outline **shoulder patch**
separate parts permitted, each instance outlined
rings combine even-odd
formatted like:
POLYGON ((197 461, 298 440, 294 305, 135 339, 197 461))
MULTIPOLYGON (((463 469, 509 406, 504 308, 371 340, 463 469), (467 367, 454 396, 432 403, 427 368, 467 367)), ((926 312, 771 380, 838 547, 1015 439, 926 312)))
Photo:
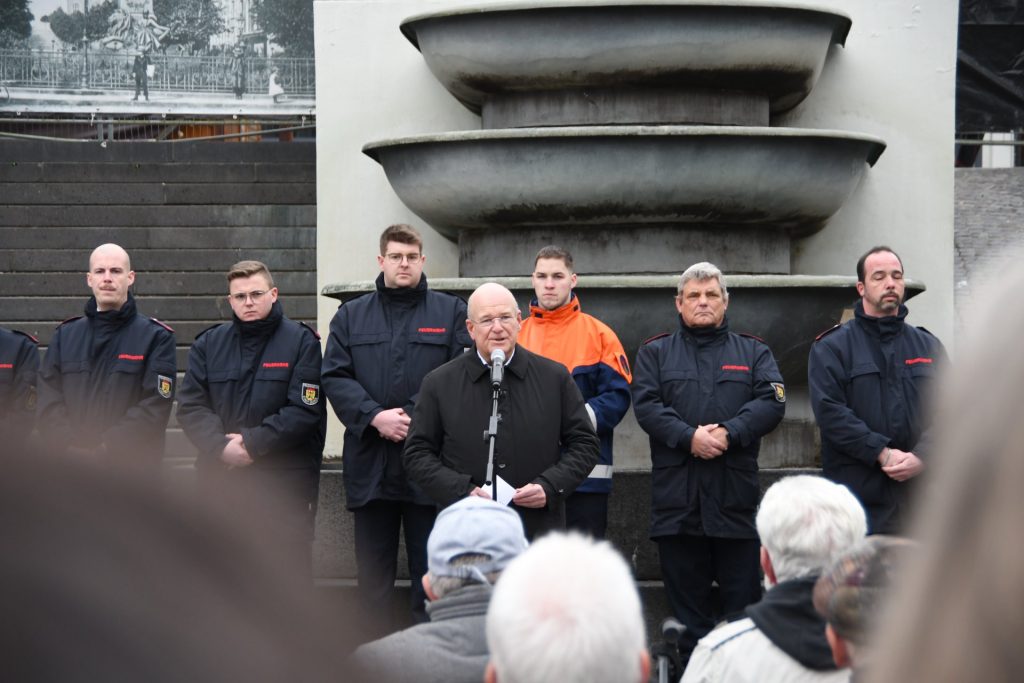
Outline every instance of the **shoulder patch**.
POLYGON ((84 316, 78 315, 80 316, 74 316, 70 318, 64 320, 57 325, 57 328, 66 324, 82 318, 84 316))
POLYGON ((14 333, 23 336, 27 338, 35 344, 38 345, 38 339, 32 335, 28 333, 18 330, 10 330, 14 333))
POLYGON ((317 340, 321 340, 321 337, 317 330, 310 325, 304 322, 300 322, 299 324, 309 330, 314 335, 317 340))
POLYGON ((755 335, 749 333, 739 332, 738 335, 745 337, 750 338, 767 345, 765 340, 755 335))
POLYGON ((834 331, 839 329, 842 325, 841 324, 837 324, 820 333, 815 337, 815 341, 818 341, 834 331))
POLYGON ((641 345, 645 345, 649 343, 664 337, 670 336, 670 332, 664 332, 653 336, 643 341, 641 345))
POLYGON ((174 330, 170 326, 163 322, 155 318, 151 317, 148 319, 157 324, 165 329, 173 334, 174 330))

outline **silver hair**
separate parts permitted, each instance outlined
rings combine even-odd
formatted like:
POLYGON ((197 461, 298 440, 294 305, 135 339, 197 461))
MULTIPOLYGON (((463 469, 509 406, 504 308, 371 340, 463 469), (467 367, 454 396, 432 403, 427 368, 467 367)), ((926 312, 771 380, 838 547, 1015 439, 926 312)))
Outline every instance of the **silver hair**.
POLYGON ((846 487, 813 475, 799 475, 784 478, 772 485, 765 493, 756 516, 756 526, 761 543, 768 552, 778 582, 821 574, 837 558, 865 537, 867 530, 866 516, 863 507, 846 487))
POLYGON ((639 596, 628 564, 610 544, 574 533, 555 532, 542 537, 509 564, 495 587, 486 618, 486 637, 497 679, 503 683, 534 683, 538 681, 558 681, 562 683, 624 683, 642 680, 642 654, 646 648, 645 628, 639 596))
POLYGON ((702 281, 710 279, 715 279, 719 282, 724 300, 728 301, 728 291, 725 278, 721 270, 716 266, 709 262, 700 262, 690 266, 682 274, 677 289, 677 293, 681 293, 686 283, 694 280, 698 281, 702 281))

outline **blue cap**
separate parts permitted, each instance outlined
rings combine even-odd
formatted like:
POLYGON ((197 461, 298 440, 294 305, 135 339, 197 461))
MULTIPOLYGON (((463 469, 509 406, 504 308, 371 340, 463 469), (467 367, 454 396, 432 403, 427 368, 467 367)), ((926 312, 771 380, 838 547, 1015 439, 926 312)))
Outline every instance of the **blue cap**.
POLYGON ((437 517, 427 543, 428 568, 430 573, 437 577, 452 577, 473 578, 485 582, 484 574, 503 570, 512 560, 526 549, 528 545, 521 519, 515 511, 492 500, 476 496, 468 496, 441 511, 437 517), (452 560, 466 554, 486 554, 490 559, 471 566, 451 566, 452 560))

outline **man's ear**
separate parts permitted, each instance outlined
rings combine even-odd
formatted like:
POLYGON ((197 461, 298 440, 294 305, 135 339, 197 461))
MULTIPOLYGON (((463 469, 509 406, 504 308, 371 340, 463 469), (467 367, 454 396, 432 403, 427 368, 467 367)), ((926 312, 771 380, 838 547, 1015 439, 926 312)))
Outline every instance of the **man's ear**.
POLYGON ((484 678, 484 683, 497 683, 496 671, 494 667, 492 662, 488 661, 485 669, 484 678))
POLYGON ((833 654, 833 660, 837 668, 845 668, 852 665, 849 650, 845 641, 834 630, 830 624, 826 624, 826 636, 833 654))
POLYGON ((761 546, 760 551, 760 565, 769 581, 773 586, 778 583, 774 568, 769 554, 767 550, 764 546, 761 546))
POLYGON ((650 677, 651 664, 649 651, 645 649, 640 652, 640 670, 641 676, 638 680, 638 683, 646 683, 649 681, 650 677))
POLYGON ((430 601, 435 601, 438 599, 433 590, 429 578, 429 572, 423 575, 421 581, 425 593, 430 601))

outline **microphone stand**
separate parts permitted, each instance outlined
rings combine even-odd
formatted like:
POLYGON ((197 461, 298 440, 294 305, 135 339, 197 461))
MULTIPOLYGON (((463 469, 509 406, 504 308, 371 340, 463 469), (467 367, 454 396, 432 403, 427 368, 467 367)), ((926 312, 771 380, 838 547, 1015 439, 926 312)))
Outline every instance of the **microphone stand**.
POLYGON ((500 389, 500 385, 493 388, 492 411, 488 424, 488 428, 483 432, 483 440, 489 443, 488 452, 488 458, 485 479, 485 486, 490 486, 492 498, 496 493, 493 483, 494 479, 493 472, 494 464, 493 462, 496 436, 498 431, 498 425, 501 419, 498 409, 498 402, 500 389))

